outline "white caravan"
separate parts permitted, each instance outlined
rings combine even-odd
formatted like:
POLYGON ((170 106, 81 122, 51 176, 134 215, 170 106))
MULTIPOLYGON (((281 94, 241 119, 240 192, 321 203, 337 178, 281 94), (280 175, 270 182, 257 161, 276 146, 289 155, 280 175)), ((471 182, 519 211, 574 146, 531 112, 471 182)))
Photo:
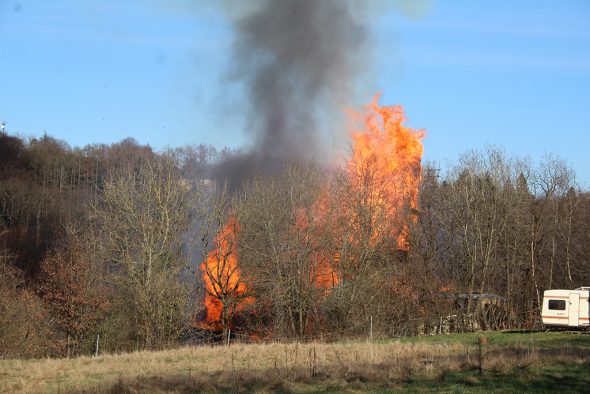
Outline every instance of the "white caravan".
POLYGON ((544 325, 548 327, 575 328, 583 328, 590 329, 590 287, 581 287, 574 290, 546 290, 544 293, 542 311, 542 321, 544 325))

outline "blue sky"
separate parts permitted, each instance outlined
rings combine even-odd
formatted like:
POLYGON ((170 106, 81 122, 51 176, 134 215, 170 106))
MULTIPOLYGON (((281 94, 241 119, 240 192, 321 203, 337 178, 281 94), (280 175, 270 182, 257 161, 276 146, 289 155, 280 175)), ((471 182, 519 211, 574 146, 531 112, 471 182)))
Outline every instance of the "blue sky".
MULTIPOLYGON (((158 148, 202 143, 235 147, 245 144, 240 97, 233 97, 223 82, 228 65, 233 33, 225 12, 211 1, 169 0, 100 1, 96 0, 0 0, 0 116, 10 132, 36 137, 45 131, 76 146, 97 142, 112 143, 129 136, 158 148)), ((379 7, 370 19, 374 45, 372 66, 358 83, 358 102, 367 102, 377 90, 383 93, 381 104, 403 104, 412 127, 426 128, 425 159, 451 162, 468 149, 497 145, 514 154, 538 159, 550 151, 569 161, 584 187, 590 186, 590 64, 590 1, 471 1, 449 0, 436 2, 421 16, 406 17, 391 7, 379 7)))

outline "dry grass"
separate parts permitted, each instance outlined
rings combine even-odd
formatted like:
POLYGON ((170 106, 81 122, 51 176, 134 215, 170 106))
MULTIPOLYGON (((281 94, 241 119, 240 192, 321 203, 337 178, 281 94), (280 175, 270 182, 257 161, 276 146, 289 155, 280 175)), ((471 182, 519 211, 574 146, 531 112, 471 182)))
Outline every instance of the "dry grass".
MULTIPOLYGON (((38 393, 91 392, 196 392, 307 391, 321 387, 325 390, 352 391, 370 388, 399 388, 410 376, 437 380, 447 372, 477 369, 478 358, 472 347, 461 344, 393 343, 380 344, 357 342, 343 343, 239 344, 229 346, 204 346, 157 352, 141 352, 117 355, 107 355, 96 358, 84 357, 71 359, 13 360, 0 361, 0 392, 38 393)), ((485 369, 501 372, 521 367, 551 362, 590 362, 590 349, 534 349, 524 346, 515 346, 509 348, 489 349, 485 358, 485 369)))

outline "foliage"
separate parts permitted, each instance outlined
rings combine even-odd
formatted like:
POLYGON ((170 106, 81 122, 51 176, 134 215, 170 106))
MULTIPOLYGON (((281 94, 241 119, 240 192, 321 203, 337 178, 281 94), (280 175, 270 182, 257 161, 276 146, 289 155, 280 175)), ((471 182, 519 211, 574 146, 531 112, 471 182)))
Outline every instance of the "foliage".
MULTIPOLYGON (((52 251, 41 263, 40 283, 38 289, 43 301, 60 331, 67 337, 66 344, 76 349, 80 346, 82 341, 90 334, 94 334, 93 330, 104 317, 109 305, 106 295, 106 289, 100 287, 100 283, 95 280, 99 276, 99 272, 93 272, 93 267, 90 262, 91 258, 87 250, 83 249, 81 242, 71 235, 69 242, 65 245, 52 251)), ((66 350, 68 354, 76 353, 67 348, 66 350)))
POLYGON ((5 250, 0 252, 0 358, 9 357, 24 357, 45 356, 53 353, 50 341, 52 335, 48 321, 48 316, 39 298, 24 286, 24 280, 21 273, 12 266, 8 255, 5 250))

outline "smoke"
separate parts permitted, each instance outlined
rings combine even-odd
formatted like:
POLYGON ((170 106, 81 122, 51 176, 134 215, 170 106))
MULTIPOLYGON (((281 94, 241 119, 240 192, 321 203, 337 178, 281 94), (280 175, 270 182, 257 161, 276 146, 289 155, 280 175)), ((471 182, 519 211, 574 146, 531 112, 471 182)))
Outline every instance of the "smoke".
POLYGON ((246 106, 246 133, 251 143, 240 152, 227 156, 216 169, 216 176, 230 180, 233 185, 254 170, 271 170, 287 160, 303 160, 330 156, 346 142, 347 132, 335 132, 335 121, 350 102, 356 77, 366 64, 367 40, 366 20, 368 15, 361 0, 263 0, 231 17, 236 36, 233 45, 230 78, 232 82, 237 82, 243 90, 246 106))

